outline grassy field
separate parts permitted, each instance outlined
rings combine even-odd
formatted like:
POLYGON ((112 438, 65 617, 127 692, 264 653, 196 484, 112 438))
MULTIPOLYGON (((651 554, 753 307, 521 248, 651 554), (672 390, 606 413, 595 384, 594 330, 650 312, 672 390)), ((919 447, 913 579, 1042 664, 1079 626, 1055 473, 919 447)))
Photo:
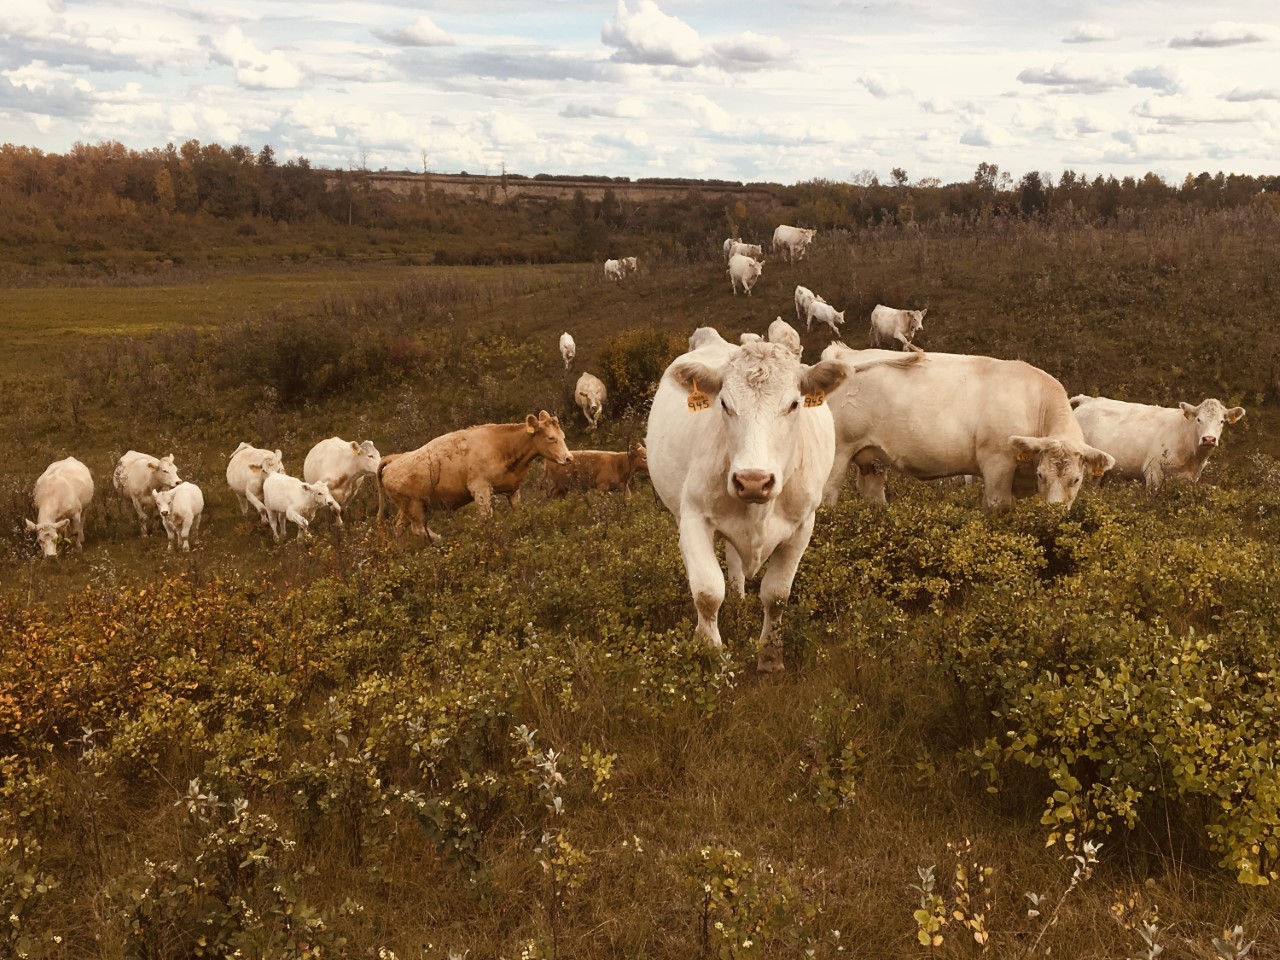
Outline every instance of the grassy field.
MULTIPOLYGON (((713 237, 705 261, 643 260, 639 277, 613 285, 596 264, 469 269, 346 265, 212 270, 184 281, 3 290, 0 308, 30 360, 4 360, 10 400, 0 419, 10 453, 0 481, 0 857, 0 954, 39 957, 525 957, 1150 956, 1207 958, 1280 956, 1280 786, 1273 755, 1280 738, 1280 595, 1275 591, 1280 494, 1272 317, 1280 305, 1280 228, 1227 218, 1124 229, 1023 224, 959 234, 881 231, 824 236, 807 262, 769 262, 752 296, 733 296, 713 237), (469 509, 433 520, 444 546, 385 540, 365 491, 345 532, 275 547, 265 529, 240 518, 222 473, 239 440, 282 448, 291 473, 319 438, 373 439, 383 453, 412 448, 449 429, 549 409, 563 417, 571 446, 619 448, 644 434, 644 404, 614 401, 597 436, 570 405, 573 379, 586 368, 617 384, 704 323, 731 337, 793 315, 797 282, 846 310, 845 340, 858 347, 874 304, 927 308, 925 349, 1027 358, 1079 391, 1168 404, 1211 396, 1248 407, 1196 488, 1172 487, 1154 498, 1126 483, 1087 490, 1068 515, 1028 501, 1007 517, 982 516, 975 487, 896 480, 890 510, 877 512, 849 497, 821 516, 787 616, 786 676, 759 680, 750 669, 760 612, 754 597, 725 607, 723 661, 692 642, 692 612, 670 518, 645 484, 631 500, 593 495, 541 503, 534 474, 523 507, 481 524, 469 509), (114 459, 127 448, 175 454, 181 473, 206 490, 206 523, 190 556, 145 539, 107 488, 114 459), (89 464, 99 486, 85 551, 40 563, 22 526, 34 478, 48 461, 71 453, 89 464), (579 358, 567 377, 556 349, 561 330, 576 336, 579 358)), ((801 330, 810 363, 831 338, 801 330)))

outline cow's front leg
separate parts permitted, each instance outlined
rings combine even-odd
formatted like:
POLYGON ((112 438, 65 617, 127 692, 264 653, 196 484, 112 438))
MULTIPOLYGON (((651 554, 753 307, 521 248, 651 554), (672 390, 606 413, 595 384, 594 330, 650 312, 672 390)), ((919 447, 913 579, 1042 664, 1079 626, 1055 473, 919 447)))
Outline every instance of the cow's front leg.
POLYGON ((493 513, 492 502, 492 488, 488 483, 478 482, 468 487, 477 506, 478 511, 483 518, 491 518, 493 513))
POLYGON ((725 555, 729 587, 740 597, 745 597, 745 576, 742 559, 737 551, 727 539, 725 545, 725 555))
POLYGON ((697 632, 712 646, 718 649, 722 646, 718 625, 718 612, 725 597, 725 581, 715 550, 713 528, 701 517, 686 516, 680 521, 680 547, 691 592, 698 615, 697 632))
POLYGON ((1016 462, 1011 459, 1006 460, 1002 459, 990 459, 980 464, 983 481, 983 489, 982 508, 988 512, 1002 512, 1012 508, 1015 473, 1017 468, 1016 462))
POLYGON ((1164 479, 1164 467, 1162 459, 1153 457, 1144 464, 1143 474, 1148 493, 1153 494, 1160 488, 1164 479))
POLYGON ((309 521, 294 507, 290 506, 286 512, 284 518, 281 522, 282 533, 287 532, 287 525, 286 521, 291 521, 297 525, 298 529, 297 539, 301 540, 309 536, 309 521))
POLYGON ((766 571, 761 583, 760 593, 764 617, 759 643, 757 670, 763 673, 778 673, 786 670, 782 658, 781 635, 782 613, 801 559, 810 540, 814 524, 814 515, 810 516, 789 539, 778 545, 768 559, 766 571))
POLYGON ((131 499, 140 523, 141 533, 143 537, 149 537, 149 518, 142 501, 135 497, 131 499))
MULTIPOLYGON (((258 513, 261 519, 265 522, 267 517, 267 511, 264 502, 251 491, 246 491, 246 500, 258 513)), ((242 514, 247 515, 247 508, 242 510, 242 514)))

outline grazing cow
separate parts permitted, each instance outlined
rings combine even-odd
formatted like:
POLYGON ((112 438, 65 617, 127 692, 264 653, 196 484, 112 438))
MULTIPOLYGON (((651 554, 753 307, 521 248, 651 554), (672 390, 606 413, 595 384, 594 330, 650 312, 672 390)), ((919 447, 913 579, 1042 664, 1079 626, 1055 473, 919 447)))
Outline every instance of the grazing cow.
POLYGON ((250 505, 256 510, 263 522, 267 522, 267 512, 262 500, 263 482, 269 474, 285 471, 280 449, 274 451, 254 447, 242 441, 229 459, 226 472, 227 483, 237 498, 242 515, 247 515, 250 505))
POLYGON ((641 444, 632 442, 627 451, 619 452, 592 450, 576 450, 570 463, 563 465, 548 462, 545 466, 546 489, 548 497, 562 497, 570 490, 610 492, 621 490, 628 499, 631 495, 630 482, 633 475, 640 472, 648 473, 647 449, 641 444))
POLYGON ((308 453, 303 465, 303 479, 309 483, 325 483, 332 497, 343 511, 358 492, 365 479, 376 475, 381 455, 370 439, 362 442, 348 441, 338 437, 331 437, 317 443, 308 453))
POLYGON ((756 261, 749 257, 739 254, 735 254, 729 260, 728 269, 734 294, 737 294, 739 284, 749 296, 753 287, 761 274, 764 261, 756 261))
POLYGON ((871 348, 889 347, 896 340, 901 342, 903 350, 913 348, 913 337, 923 328, 923 321, 928 309, 918 311, 892 308, 877 304, 871 314, 869 335, 871 348))
POLYGON ((132 503, 140 522, 142 536, 148 536, 150 512, 155 510, 155 503, 151 496, 152 491, 169 489, 181 482, 172 454, 159 458, 130 449, 119 459, 113 474, 113 486, 122 497, 132 503))
POLYGON ((793 352, 798 359, 802 358, 803 349, 801 341, 797 331, 779 316, 770 325, 767 331, 767 342, 781 344, 793 352))
POLYGON ((807 253, 808 246, 813 240, 817 230, 784 225, 779 225, 775 230, 772 242, 772 249, 774 253, 784 252, 789 262, 804 258, 807 253))
POLYGON ((605 384, 597 377, 584 371, 580 376, 575 386, 574 397, 575 402, 582 412, 589 425, 589 429, 593 430, 597 428, 603 412, 603 405, 607 395, 605 384))
POLYGON ((274 539, 278 544, 287 534, 287 525, 290 520, 298 527, 298 540, 310 536, 309 526, 323 509, 333 516, 336 524, 342 526, 341 508, 330 492, 325 482, 309 483, 281 472, 268 475, 263 485, 263 497, 274 539))
POLYGON ((563 332, 559 340, 559 348, 567 372, 576 355, 576 344, 573 337, 567 332, 563 332))
POLYGON ((731 255, 734 244, 741 242, 741 238, 728 238, 724 241, 723 248, 725 260, 727 262, 731 255))
POLYGON ((797 321, 806 319, 809 304, 814 301, 826 302, 823 298, 817 295, 807 288, 797 284, 794 296, 797 321))
POLYGON ((616 259, 607 259, 604 264, 604 271, 606 279, 613 281, 621 280, 623 276, 623 268, 620 261, 616 259))
POLYGON ((725 594, 725 578, 716 555, 716 538, 725 539, 730 582, 739 596, 745 592, 745 580, 767 563, 760 590, 765 617, 759 643, 758 670, 781 672, 780 617, 800 560, 811 537, 815 513, 835 450, 831 413, 822 402, 823 396, 843 380, 846 370, 836 361, 805 367, 785 345, 758 342, 737 346, 707 334, 700 348, 678 357, 665 371, 651 407, 646 444, 654 490, 677 519, 681 552, 698 616, 697 632, 716 648, 721 646, 717 615, 725 594))
POLYGON ((829 304, 816 298, 809 302, 806 311, 806 332, 810 329, 812 322, 816 321, 828 324, 834 337, 839 335, 839 327, 844 321, 844 311, 837 311, 829 304))
POLYGON ((48 558, 57 556, 57 545, 61 532, 69 527, 79 547, 84 547, 84 512, 92 501, 94 490, 92 477, 87 467, 73 456, 50 464, 37 480, 33 489, 33 498, 37 513, 37 521, 25 520, 26 529, 34 534, 44 557, 48 558))
POLYGON ((426 526, 427 509, 458 509, 474 500, 483 518, 492 517, 492 496, 505 494, 513 507, 518 505, 520 487, 535 458, 542 457, 561 465, 572 461, 558 418, 542 410, 537 417, 531 414, 521 423, 479 425, 445 434, 414 451, 384 456, 379 464, 379 521, 383 514, 383 490, 399 510, 395 530, 397 537, 408 524, 415 534, 435 541, 440 538, 426 526))
POLYGON ((1111 475, 1145 480, 1148 490, 1155 492, 1166 477, 1177 477, 1194 483, 1198 480, 1211 453, 1218 447, 1225 424, 1238 422, 1246 413, 1243 407, 1226 408, 1219 399, 1209 398, 1196 405, 1183 402, 1176 409, 1080 395, 1071 398, 1070 403, 1086 441, 1113 456, 1116 462, 1111 475))
POLYGON ((168 538, 168 550, 173 551, 175 539, 181 541, 183 551, 190 551, 190 538, 198 532, 204 505, 203 493, 196 484, 185 481, 167 490, 152 490, 152 496, 168 538))
POLYGON ((868 501, 885 504, 885 476, 878 463, 924 481, 968 474, 984 477, 983 507, 990 511, 1008 509, 1015 497, 1038 495, 1049 504, 1072 505, 1087 471, 1099 476, 1115 463, 1113 456, 1086 443, 1061 384, 1047 373, 1026 363, 981 356, 913 352, 898 366, 864 367, 869 360, 904 356, 900 352, 876 350, 856 351, 836 342, 821 355, 860 371, 828 399, 835 420, 836 455, 823 498, 829 504, 837 500, 850 463, 856 464, 858 490, 868 501))
POLYGON ((761 246, 757 244, 749 244, 739 241, 735 241, 729 249, 728 253, 730 258, 735 255, 743 255, 758 260, 763 260, 763 250, 761 246))

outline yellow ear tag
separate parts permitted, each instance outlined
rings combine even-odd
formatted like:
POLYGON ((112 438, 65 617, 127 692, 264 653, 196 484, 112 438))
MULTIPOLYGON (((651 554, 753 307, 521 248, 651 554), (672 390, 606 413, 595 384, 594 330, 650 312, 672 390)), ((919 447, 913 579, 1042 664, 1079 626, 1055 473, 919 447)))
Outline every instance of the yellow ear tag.
POLYGON ((536 431, 536 427, 526 424, 526 432, 529 434, 534 434, 536 431))
POLYGON ((822 406, 825 400, 825 391, 819 390, 813 393, 805 395, 804 400, 804 406, 807 408, 822 406))
POLYGON ((1101 467, 1092 467, 1091 470, 1091 475, 1095 477, 1101 477, 1106 473, 1106 469, 1101 467))
POLYGON ((709 409, 711 402, 710 397, 705 393, 699 390, 697 386, 696 380, 692 380, 692 389, 687 398, 687 404, 689 411, 694 413, 709 409))
POLYGON ((1019 452, 1016 456, 1016 460, 1019 462, 1029 462, 1032 458, 1030 454, 1025 452, 1019 452))

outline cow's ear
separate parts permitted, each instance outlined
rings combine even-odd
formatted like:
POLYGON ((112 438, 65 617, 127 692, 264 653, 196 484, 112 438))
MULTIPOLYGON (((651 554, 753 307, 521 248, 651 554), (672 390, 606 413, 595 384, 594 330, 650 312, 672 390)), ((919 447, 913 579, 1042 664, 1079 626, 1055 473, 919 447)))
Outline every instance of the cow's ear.
POLYGON ((57 521, 54 525, 55 530, 61 530, 65 528, 69 523, 69 519, 64 519, 57 521))
POLYGON ((699 360, 685 359, 675 362, 669 370, 674 380, 683 388, 691 392, 696 388, 700 391, 719 392, 723 383, 723 369, 708 366, 699 360))
POLYGON ((1234 407, 1229 409, 1225 413, 1225 418, 1228 423, 1235 423, 1244 417, 1246 413, 1245 408, 1241 407, 1234 407))
POLYGON ((533 414, 529 414, 526 419, 526 432, 532 434, 536 432, 538 425, 538 419, 533 414))
POLYGON ((148 469, 155 471, 160 468, 160 463, 156 462, 152 462, 147 464, 148 469))
POLYGON ((551 421, 553 418, 546 409, 542 409, 544 410, 540 410, 538 418, 540 422, 545 423, 551 421))
POLYGON ((305 482, 301 484, 301 489, 311 493, 315 488, 315 485, 305 482))
POLYGON ((1016 460, 1020 462, 1028 462, 1034 459, 1044 447, 1044 438, 1011 435, 1009 441, 1015 455, 1016 460))
POLYGON ((360 446, 358 442, 352 441, 350 445, 353 453, 360 453, 360 446))
POLYGON ((282 452, 279 448, 275 451, 275 455, 278 460, 282 461, 282 452))
POLYGON ((27 531, 35 532, 38 529, 36 524, 29 520, 24 518, 24 522, 27 531))
POLYGON ((920 313, 920 319, 922 322, 928 311, 928 308, 924 308, 920 313))
POLYGON ((1198 412, 1198 407, 1182 401, 1179 405, 1184 415, 1188 419, 1194 419, 1198 412))
POLYGON ((1114 467, 1116 461, 1113 456, 1099 449, 1086 446, 1084 450, 1084 460, 1092 476, 1100 477, 1114 467))
POLYGON ((261 472, 263 468, 261 464, 250 464, 249 468, 251 472, 261 472))
POLYGON ((174 454, 171 453, 162 458, 162 462, 169 464, 174 464, 174 454))
POLYGON ((805 406, 809 407, 822 405, 826 394, 841 384, 847 377, 848 371, 844 364, 835 360, 825 360, 804 370, 801 376, 800 389, 805 399, 805 406))

